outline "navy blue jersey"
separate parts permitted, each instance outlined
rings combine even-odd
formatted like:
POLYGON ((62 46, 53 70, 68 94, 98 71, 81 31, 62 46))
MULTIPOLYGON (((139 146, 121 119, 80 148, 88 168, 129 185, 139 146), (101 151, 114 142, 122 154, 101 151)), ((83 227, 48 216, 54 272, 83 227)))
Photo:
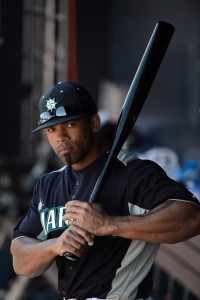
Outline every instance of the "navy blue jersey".
MULTIPOLYGON (((73 263, 65 258, 59 256, 55 259, 58 267, 58 280, 59 290, 63 292, 67 298, 84 299, 88 297, 95 297, 103 299, 133 299, 147 296, 151 287, 152 279, 150 275, 151 269, 156 256, 159 245, 154 243, 148 243, 144 241, 132 240, 114 236, 95 237, 93 247, 87 247, 82 257, 73 263)), ((183 185, 169 178, 163 170, 155 163, 151 161, 139 159, 121 151, 110 173, 108 180, 100 196, 99 200, 109 215, 141 215, 168 199, 187 201, 199 205, 198 201, 195 196, 183 187, 183 185)), ((65 212, 65 203, 73 199, 88 201, 108 154, 104 152, 97 160, 82 170, 74 170, 70 165, 56 171, 43 175, 35 186, 30 207, 27 213, 15 228, 13 238, 24 236, 49 239, 57 237, 68 227, 62 219, 65 212)))

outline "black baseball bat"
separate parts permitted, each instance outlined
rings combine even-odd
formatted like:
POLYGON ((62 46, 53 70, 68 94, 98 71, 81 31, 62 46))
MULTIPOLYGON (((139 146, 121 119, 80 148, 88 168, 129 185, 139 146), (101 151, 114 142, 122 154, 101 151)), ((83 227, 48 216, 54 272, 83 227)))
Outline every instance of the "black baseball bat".
POLYGON ((121 111, 116 127, 113 139, 107 160, 103 169, 99 177, 92 193, 89 200, 90 203, 94 202, 98 202, 99 197, 104 186, 109 173, 112 166, 128 136, 134 125, 140 113, 147 96, 158 70, 166 51, 170 41, 175 29, 172 25, 166 22, 161 21, 156 24, 153 32, 140 63, 128 92, 121 111))
MULTIPOLYGON (((160 65, 162 61, 166 51, 175 29, 174 26, 166 22, 161 21, 156 24, 147 46, 137 70, 130 87, 125 100, 118 120, 108 156, 102 171, 97 181, 89 200, 90 203, 98 201, 113 164, 117 157, 128 136, 134 125, 140 113, 147 96, 160 65)), ((65 255, 68 259, 75 260, 76 256, 69 253, 65 253, 65 255)))

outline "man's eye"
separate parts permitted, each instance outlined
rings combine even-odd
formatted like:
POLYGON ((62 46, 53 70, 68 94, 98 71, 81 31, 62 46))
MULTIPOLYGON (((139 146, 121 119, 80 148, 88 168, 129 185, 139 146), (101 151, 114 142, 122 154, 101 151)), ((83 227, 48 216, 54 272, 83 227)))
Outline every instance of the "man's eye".
POLYGON ((50 127, 46 129, 47 130, 45 131, 50 133, 54 131, 54 128, 52 127, 50 127))
POLYGON ((66 124, 68 128, 71 128, 76 126, 76 123, 75 122, 71 122, 66 124))

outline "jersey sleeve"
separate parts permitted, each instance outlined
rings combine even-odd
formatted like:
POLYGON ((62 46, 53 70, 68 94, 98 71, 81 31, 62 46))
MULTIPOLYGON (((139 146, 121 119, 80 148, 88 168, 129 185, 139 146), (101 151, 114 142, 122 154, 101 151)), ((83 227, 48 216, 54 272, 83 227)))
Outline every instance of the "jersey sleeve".
POLYGON ((21 219, 17 224, 14 229, 13 234, 13 239, 17 238, 21 236, 25 236, 29 237, 38 238, 41 234, 42 236, 43 229, 41 225, 39 212, 38 211, 38 203, 39 203, 37 198, 36 187, 35 187, 33 191, 33 194, 31 202, 28 210, 26 214, 21 219))
POLYGON ((138 160, 135 164, 132 175, 129 177, 128 184, 128 188, 132 196, 131 203, 148 210, 153 208, 166 200, 175 200, 180 201, 191 202, 199 206, 200 206, 199 200, 189 191, 186 188, 183 184, 176 181, 168 177, 163 169, 159 165, 152 161, 144 160, 138 160))

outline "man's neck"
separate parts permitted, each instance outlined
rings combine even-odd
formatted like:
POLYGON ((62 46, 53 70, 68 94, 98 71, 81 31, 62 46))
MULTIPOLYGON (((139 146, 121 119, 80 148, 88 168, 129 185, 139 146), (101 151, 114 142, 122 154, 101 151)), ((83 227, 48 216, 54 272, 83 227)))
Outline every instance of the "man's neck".
POLYGON ((80 162, 77 163, 71 166, 75 170, 80 170, 88 166, 89 165, 98 158, 101 153, 107 149, 107 146, 101 143, 102 142, 98 140, 92 148, 88 153, 84 159, 80 162))

